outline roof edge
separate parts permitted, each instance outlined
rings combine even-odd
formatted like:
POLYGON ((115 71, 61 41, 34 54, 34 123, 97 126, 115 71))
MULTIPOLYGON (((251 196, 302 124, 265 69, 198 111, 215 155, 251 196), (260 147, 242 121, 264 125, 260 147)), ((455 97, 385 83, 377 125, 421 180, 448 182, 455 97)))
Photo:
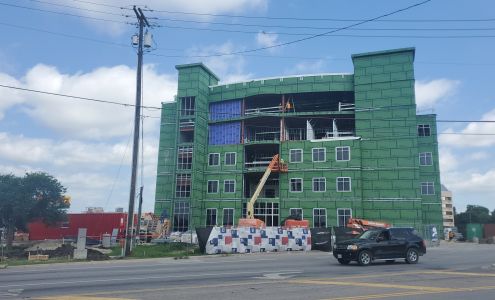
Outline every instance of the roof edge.
POLYGON ((352 59, 370 56, 374 56, 390 54, 394 53, 409 52, 413 52, 413 58, 415 55, 415 47, 408 47, 406 48, 401 48, 395 49, 385 50, 370 52, 360 53, 356 54, 352 54, 351 57, 352 59))
POLYGON ((176 65, 175 67, 177 70, 194 67, 200 67, 203 69, 209 74, 214 77, 217 81, 220 81, 220 79, 214 72, 210 70, 207 66, 200 62, 201 63, 196 63, 186 64, 176 65))

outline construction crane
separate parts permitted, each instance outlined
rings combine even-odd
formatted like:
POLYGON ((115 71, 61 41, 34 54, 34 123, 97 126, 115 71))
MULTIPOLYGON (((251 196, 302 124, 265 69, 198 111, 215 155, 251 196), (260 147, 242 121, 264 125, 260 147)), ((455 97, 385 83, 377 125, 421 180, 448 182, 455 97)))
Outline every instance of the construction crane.
POLYGON ((264 173, 253 195, 250 200, 247 204, 247 214, 246 218, 239 219, 239 226, 262 227, 264 226, 264 222, 260 220, 254 218, 254 205, 266 182, 269 176, 273 172, 279 172, 284 173, 288 172, 288 168, 287 164, 280 160, 279 155, 275 154, 272 159, 264 173))

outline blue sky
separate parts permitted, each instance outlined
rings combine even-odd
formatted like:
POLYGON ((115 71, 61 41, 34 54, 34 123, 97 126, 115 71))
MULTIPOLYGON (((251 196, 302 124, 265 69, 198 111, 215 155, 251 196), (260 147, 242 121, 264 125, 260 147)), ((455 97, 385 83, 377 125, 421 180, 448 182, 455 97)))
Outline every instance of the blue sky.
MULTIPOLYGON (((134 12, 128 9, 134 4, 140 5, 155 26, 151 29, 156 45, 144 58, 144 105, 159 106, 161 101, 170 101, 176 93, 176 64, 203 61, 225 82, 275 76, 314 73, 353 72, 350 54, 406 47, 416 47, 415 75, 418 112, 437 113, 439 120, 495 120, 494 84, 495 22, 493 1, 434 0, 406 11, 327 36, 244 55, 231 55, 219 57, 196 57, 241 51, 274 45, 343 27, 421 2, 381 0, 373 1, 280 1, 258 0, 179 1, 55 0, 0 0, 0 29, 3 37, 0 49, 0 84, 126 103, 134 103, 136 54, 130 43, 130 37, 136 32, 134 12)), ((116 207, 127 207, 130 177, 130 161, 133 108, 123 107, 18 91, 0 87, 0 172, 22 174, 27 171, 46 171, 57 177, 67 188, 73 199, 72 211, 80 211, 89 206, 101 206, 110 212, 116 207)), ((495 210, 495 163, 494 159, 495 123, 439 123, 439 144, 442 182, 453 192, 455 206, 461 211, 469 204, 479 204, 495 210)), ((145 109, 144 130, 144 210, 152 210, 155 185, 159 126, 158 111, 145 109)))

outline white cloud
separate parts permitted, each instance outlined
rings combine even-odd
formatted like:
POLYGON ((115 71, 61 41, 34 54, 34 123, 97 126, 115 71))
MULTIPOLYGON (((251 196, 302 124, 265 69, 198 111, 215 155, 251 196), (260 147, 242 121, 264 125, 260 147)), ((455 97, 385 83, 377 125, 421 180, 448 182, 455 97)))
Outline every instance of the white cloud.
MULTIPOLYGON (((203 60, 203 63, 217 75, 222 83, 227 83, 243 81, 247 80, 252 77, 252 73, 245 73, 246 61, 243 56, 231 55, 227 55, 225 56, 211 56, 203 58, 193 58, 194 61, 203 60)), ((193 56, 206 56, 219 53, 230 53, 242 50, 242 48, 235 47, 232 42, 226 42, 219 45, 196 46, 187 50, 187 54, 193 56)))
POLYGON ((449 97, 455 94, 460 82, 456 80, 444 79, 434 79, 436 80, 427 81, 417 80, 415 85, 416 103, 418 109, 425 109, 434 107, 434 105, 441 101, 445 100, 449 97))
MULTIPOLYGON (((451 128, 449 128, 442 132, 439 139, 441 145, 463 148, 474 147, 492 147, 495 143, 495 123, 473 123, 468 124, 464 129, 457 131, 451 128)), ((495 108, 482 116, 480 120, 483 121, 491 121, 495 120, 495 108)))
MULTIPOLYGON (((25 92, 7 89, 0 89, 0 117, 9 108, 17 104, 21 104, 25 111, 35 120, 52 129, 72 137, 80 137, 88 139, 100 139, 114 137, 128 136, 132 130, 133 126, 134 108, 92 102, 41 94, 25 92)), ((55 67, 39 64, 29 70, 23 78, 17 80, 6 74, 0 73, 1 82, 10 85, 56 93, 81 96, 88 98, 107 100, 130 104, 134 104, 135 94, 135 70, 123 65, 112 67, 102 67, 87 73, 65 74, 58 71, 55 67)), ((153 65, 145 65, 143 72, 143 79, 145 83, 143 93, 143 105, 160 107, 162 101, 171 100, 176 91, 176 76, 158 74, 153 65)), ((159 116, 159 112, 144 110, 143 114, 148 115, 159 116)), ((157 119, 149 119, 147 123, 156 127, 157 119)), ((152 128, 148 126, 144 129, 148 131, 152 128)))
MULTIPOLYGON (((268 32, 260 31, 262 32, 258 32, 256 36, 256 40, 257 44, 261 47, 272 47, 278 44, 279 44, 278 38, 278 34, 272 33, 273 32, 268 32)), ((269 48, 268 50, 272 52, 276 50, 276 48, 269 48)))
POLYGON ((448 172, 454 170, 458 167, 459 159, 454 155, 450 149, 444 148, 440 148, 439 151, 439 159, 440 169, 442 173, 442 174, 446 174, 443 172, 448 172))
POLYGON ((307 60, 299 62, 295 65, 289 69, 285 70, 284 74, 291 75, 300 75, 305 74, 320 73, 325 69, 326 65, 326 61, 322 59, 318 59, 320 60, 308 61, 307 60))

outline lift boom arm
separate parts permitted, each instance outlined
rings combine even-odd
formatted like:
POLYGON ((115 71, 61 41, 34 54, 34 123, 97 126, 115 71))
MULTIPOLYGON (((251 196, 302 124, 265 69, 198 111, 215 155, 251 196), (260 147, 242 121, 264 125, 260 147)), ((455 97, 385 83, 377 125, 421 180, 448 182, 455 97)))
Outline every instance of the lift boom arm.
POLYGON ((254 205, 269 176, 271 172, 278 169, 279 161, 279 156, 277 153, 272 159, 270 163, 257 186, 257 187, 253 195, 250 200, 247 204, 247 219, 254 219, 254 205))

